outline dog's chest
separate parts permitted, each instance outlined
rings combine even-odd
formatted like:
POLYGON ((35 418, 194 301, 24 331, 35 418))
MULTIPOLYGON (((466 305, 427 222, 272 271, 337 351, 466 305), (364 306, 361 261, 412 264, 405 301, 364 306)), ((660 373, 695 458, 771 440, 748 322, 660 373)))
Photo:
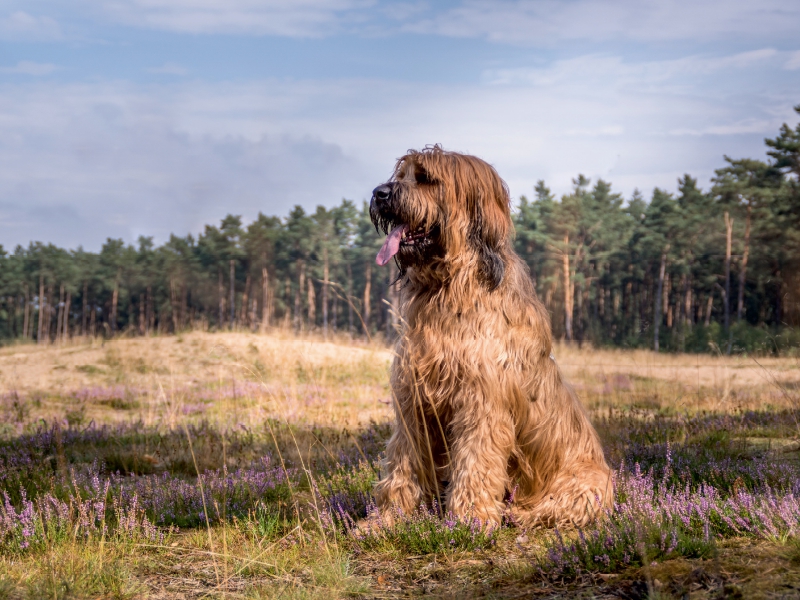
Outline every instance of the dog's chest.
POLYGON ((482 314, 459 315, 455 313, 446 315, 439 314, 437 319, 429 319, 422 325, 409 324, 399 344, 393 367, 393 384, 398 397, 417 403, 418 408, 428 413, 436 410, 441 415, 457 409, 483 382, 498 379, 499 372, 509 369, 511 355, 503 342, 504 336, 492 320, 494 316, 482 314))

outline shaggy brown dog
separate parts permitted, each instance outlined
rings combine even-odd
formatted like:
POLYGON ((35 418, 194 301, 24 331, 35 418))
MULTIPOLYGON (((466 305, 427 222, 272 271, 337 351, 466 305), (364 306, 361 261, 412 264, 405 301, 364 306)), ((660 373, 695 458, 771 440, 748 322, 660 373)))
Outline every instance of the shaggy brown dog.
POLYGON ((504 497, 514 489, 513 518, 525 525, 587 524, 601 508, 611 506, 613 498, 611 476, 597 435, 574 392, 565 384, 551 353, 552 340, 547 312, 537 298, 526 266, 513 251, 509 191, 491 165, 475 157, 446 151, 437 146, 410 152, 397 162, 392 179, 374 190, 370 208, 372 221, 388 235, 376 259, 381 266, 395 258, 401 272, 402 330, 390 375, 397 421, 387 447, 384 478, 376 485, 376 498, 383 521, 393 522, 393 515, 413 512, 420 504, 444 496, 447 509, 459 517, 476 517, 489 524, 499 523, 505 511, 504 497))

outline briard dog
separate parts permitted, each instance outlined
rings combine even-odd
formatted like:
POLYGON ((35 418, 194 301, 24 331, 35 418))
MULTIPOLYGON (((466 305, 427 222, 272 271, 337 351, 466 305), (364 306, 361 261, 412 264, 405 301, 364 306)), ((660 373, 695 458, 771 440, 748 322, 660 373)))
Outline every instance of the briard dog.
POLYGON ((597 433, 572 389, 565 383, 551 352, 552 340, 548 314, 535 293, 528 269, 512 248, 513 229, 508 189, 493 167, 478 158, 432 147, 410 152, 398 160, 391 180, 374 189, 370 207, 372 222, 387 235, 375 261, 382 266, 395 259, 400 273, 402 327, 390 376, 396 420, 387 446, 383 477, 374 489, 381 518, 389 524, 426 503, 444 499, 448 511, 461 518, 477 518, 489 526, 498 524, 505 515, 524 526, 584 525, 613 503, 613 483, 597 433))

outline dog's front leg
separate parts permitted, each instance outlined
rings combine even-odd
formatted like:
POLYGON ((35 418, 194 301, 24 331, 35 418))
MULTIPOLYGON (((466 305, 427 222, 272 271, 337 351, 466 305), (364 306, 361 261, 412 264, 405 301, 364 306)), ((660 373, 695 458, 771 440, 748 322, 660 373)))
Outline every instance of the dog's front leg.
POLYGON ((402 421, 398 418, 394 431, 387 445, 386 458, 384 463, 385 475, 377 484, 375 490, 376 501, 383 521, 386 525, 391 526, 397 514, 409 515, 418 507, 422 497, 422 492, 416 473, 419 460, 417 449, 409 439, 407 429, 402 421))
POLYGON ((489 405, 487 401, 473 397, 459 410, 451 424, 452 442, 451 446, 452 458, 451 480, 447 495, 447 509, 460 518, 479 518, 484 525, 499 525, 503 509, 503 498, 508 482, 507 467, 514 441, 514 426, 510 415, 502 407, 489 405))

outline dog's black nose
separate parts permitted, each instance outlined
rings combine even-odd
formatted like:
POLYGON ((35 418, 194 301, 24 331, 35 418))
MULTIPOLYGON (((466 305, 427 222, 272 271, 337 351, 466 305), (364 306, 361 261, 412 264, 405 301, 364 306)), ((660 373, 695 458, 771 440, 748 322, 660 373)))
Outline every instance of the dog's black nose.
POLYGON ((376 202, 381 203, 386 202, 389 198, 391 191, 391 186, 387 184, 383 184, 373 189, 373 197, 376 202))

